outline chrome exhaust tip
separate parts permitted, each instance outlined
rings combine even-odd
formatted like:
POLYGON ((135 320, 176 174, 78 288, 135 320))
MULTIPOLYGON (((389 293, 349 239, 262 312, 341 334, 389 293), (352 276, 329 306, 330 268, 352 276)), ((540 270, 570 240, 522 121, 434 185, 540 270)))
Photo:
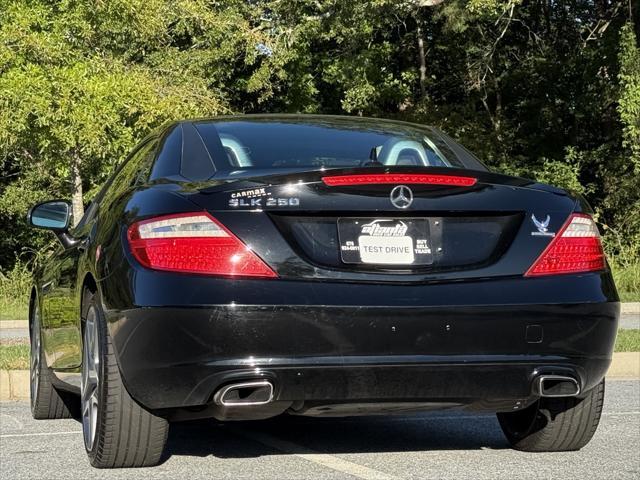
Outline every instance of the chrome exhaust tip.
POLYGON ((252 406, 268 404, 273 401, 274 387, 271 382, 264 380, 252 381, 230 384, 223 387, 214 395, 214 403, 227 407, 238 406, 252 406))
POLYGON ((535 384, 537 389, 537 393, 542 397, 571 397, 579 395, 580 391, 580 386, 577 380, 573 377, 560 375, 542 375, 538 377, 537 376, 535 384))

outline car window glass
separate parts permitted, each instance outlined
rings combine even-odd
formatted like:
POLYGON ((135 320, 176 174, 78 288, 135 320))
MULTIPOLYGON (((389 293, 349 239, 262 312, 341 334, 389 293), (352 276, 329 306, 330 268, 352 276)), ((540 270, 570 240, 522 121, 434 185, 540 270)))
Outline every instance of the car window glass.
POLYGON ((120 195, 130 188, 144 182, 148 177, 149 171, 156 145, 155 142, 149 142, 143 146, 126 162, 122 166, 113 179, 110 186, 110 197, 114 198, 120 195))
POLYGON ((84 214, 74 229, 76 230, 80 230, 88 223, 89 223, 94 216, 97 209, 97 205, 95 201, 91 201, 85 209, 84 214))
MULTIPOLYGON (((195 125, 210 153, 221 169, 273 169, 297 167, 354 167, 368 165, 373 161, 390 166, 432 166, 465 168, 464 164, 430 128, 415 126, 391 124, 380 127, 374 123, 360 124, 347 123, 338 125, 332 123, 293 121, 271 121, 267 122, 234 120, 226 122, 200 122, 195 125), (223 149, 213 148, 219 143, 223 149), (222 152, 222 157, 215 152, 222 152)), ((190 160, 183 158, 183 162, 190 160)))
POLYGON ((118 195, 128 188, 135 185, 143 182, 147 179, 155 151, 156 142, 149 141, 137 147, 121 165, 116 170, 88 205, 82 218, 73 230, 74 232, 81 231, 86 225, 92 221, 98 211, 98 207, 107 190, 111 188, 117 189, 113 195, 118 195))

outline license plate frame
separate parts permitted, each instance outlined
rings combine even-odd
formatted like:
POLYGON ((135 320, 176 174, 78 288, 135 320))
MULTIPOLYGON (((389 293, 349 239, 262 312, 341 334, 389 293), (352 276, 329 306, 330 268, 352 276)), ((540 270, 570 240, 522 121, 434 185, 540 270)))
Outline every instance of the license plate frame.
POLYGON ((338 238, 342 263, 356 265, 371 265, 406 267, 432 265, 433 261, 433 248, 430 237, 430 222, 428 218, 420 217, 343 217, 337 219, 338 238))

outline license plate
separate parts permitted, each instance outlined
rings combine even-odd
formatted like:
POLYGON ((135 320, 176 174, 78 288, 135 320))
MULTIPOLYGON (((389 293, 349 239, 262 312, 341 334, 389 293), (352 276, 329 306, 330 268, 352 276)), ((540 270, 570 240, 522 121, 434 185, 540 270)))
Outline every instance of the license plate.
POLYGON ((399 218, 395 219, 385 218, 380 219, 370 218, 339 218, 338 223, 338 228, 341 256, 343 262, 349 264, 409 265, 427 265, 433 262, 432 248, 429 239, 429 220, 424 218, 399 218))

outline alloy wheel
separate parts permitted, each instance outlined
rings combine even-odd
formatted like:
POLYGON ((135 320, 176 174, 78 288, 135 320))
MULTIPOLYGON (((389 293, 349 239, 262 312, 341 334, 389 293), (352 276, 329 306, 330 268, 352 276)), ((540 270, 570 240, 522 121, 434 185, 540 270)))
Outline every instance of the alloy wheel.
POLYGON ((98 331, 97 320, 94 309, 90 309, 87 316, 84 333, 83 357, 81 387, 81 404, 83 432, 85 446, 88 451, 92 450, 96 435, 99 401, 99 368, 100 364, 98 331))

